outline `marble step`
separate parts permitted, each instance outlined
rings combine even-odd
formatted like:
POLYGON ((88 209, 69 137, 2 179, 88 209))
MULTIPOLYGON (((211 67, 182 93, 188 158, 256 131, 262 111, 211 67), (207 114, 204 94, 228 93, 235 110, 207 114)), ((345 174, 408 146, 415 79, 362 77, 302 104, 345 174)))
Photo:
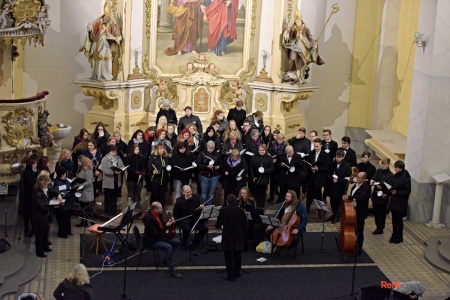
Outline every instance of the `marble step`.
MULTIPOLYGON (((23 263, 21 268, 17 271, 9 275, 4 278, 4 282, 0 286, 0 299, 3 299, 4 296, 8 294, 15 293, 19 290, 20 286, 26 283, 36 277, 40 271, 42 263, 41 259, 36 257, 34 253, 30 253, 22 246, 11 242, 11 247, 10 251, 14 249, 23 257, 23 263)), ((3 266, 3 258, 2 261, 2 265, 1 269, 6 269, 3 266)))
POLYGON ((2 254, 0 254, 0 261, 2 262, 2 266, 0 269, 0 286, 4 283, 5 279, 6 278, 14 274, 20 270, 23 266, 24 262, 24 258, 22 254, 14 247, 11 247, 8 251, 2 254))
POLYGON ((439 244, 440 242, 439 249, 439 254, 446 260, 450 263, 450 236, 447 236, 439 238, 439 244))
POLYGON ((439 253, 439 249, 440 243, 439 239, 445 238, 447 237, 432 237, 425 241, 424 242, 427 246, 424 251, 424 255, 427 260, 432 264, 438 268, 447 272, 450 273, 450 262, 439 253))

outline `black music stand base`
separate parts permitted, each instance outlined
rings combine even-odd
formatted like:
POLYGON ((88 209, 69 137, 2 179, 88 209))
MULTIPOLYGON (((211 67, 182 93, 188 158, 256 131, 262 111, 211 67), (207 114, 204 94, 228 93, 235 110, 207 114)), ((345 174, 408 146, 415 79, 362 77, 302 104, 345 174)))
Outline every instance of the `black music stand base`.
POLYGON ((316 205, 318 212, 321 211, 323 216, 322 220, 322 224, 321 241, 321 248, 309 254, 310 255, 312 255, 318 253, 322 254, 325 253, 329 255, 331 255, 330 253, 325 250, 323 245, 324 245, 325 227, 325 221, 326 211, 320 205, 316 205))

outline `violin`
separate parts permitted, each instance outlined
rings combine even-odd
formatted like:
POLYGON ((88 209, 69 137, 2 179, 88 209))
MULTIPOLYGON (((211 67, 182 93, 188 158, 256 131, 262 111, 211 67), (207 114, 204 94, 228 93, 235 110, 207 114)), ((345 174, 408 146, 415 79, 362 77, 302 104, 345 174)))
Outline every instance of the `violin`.
MULTIPOLYGON (((351 200, 342 200, 341 205, 339 210, 340 218, 340 227, 339 231, 338 240, 339 252, 343 255, 350 255, 355 253, 356 247, 356 212, 351 200)), ((357 175, 359 171, 357 167, 352 167, 352 174, 350 177, 345 190, 347 192, 349 185, 357 175)))
MULTIPOLYGON (((176 228, 175 221, 169 226, 168 226, 166 231, 166 235, 169 239, 173 239, 176 235, 176 228)), ((168 213, 168 220, 164 222, 166 222, 173 218, 171 213, 169 211, 168 213)))
POLYGON ((281 226, 275 229, 270 236, 270 240, 273 245, 280 247, 284 247, 289 246, 292 242, 292 231, 297 228, 300 222, 300 217, 296 213, 297 206, 299 205, 304 198, 304 195, 302 195, 302 198, 298 200, 293 210, 290 212, 284 214, 281 221, 281 226))

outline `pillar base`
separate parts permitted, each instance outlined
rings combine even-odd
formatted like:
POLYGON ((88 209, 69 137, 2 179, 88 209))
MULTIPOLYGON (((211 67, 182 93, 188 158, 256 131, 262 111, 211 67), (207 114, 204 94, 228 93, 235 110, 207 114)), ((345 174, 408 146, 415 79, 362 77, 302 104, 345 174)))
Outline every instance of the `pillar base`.
POLYGON ((446 225, 442 223, 432 223, 431 221, 426 223, 425 222, 425 226, 429 228, 434 228, 441 229, 446 227, 446 225))

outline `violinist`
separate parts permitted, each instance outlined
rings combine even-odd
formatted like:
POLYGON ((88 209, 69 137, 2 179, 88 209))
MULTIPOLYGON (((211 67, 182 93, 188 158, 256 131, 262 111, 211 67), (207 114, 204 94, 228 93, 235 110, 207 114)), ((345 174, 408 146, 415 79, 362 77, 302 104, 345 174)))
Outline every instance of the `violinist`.
POLYGON ((169 271, 169 276, 178 279, 182 278, 182 275, 175 270, 173 259, 173 254, 179 246, 180 244, 179 240, 175 239, 169 239, 166 234, 166 229, 174 223, 173 217, 164 223, 162 215, 162 204, 156 201, 151 204, 150 210, 143 220, 145 227, 143 238, 144 245, 147 249, 151 247, 165 252, 166 256, 163 263, 167 264, 169 271))
MULTIPOLYGON (((275 218, 277 218, 281 221, 284 215, 291 213, 294 209, 296 216, 300 217, 300 221, 297 228, 293 229, 292 234, 292 242, 288 247, 291 249, 295 247, 299 243, 301 236, 306 233, 306 228, 308 221, 308 215, 305 207, 302 203, 298 203, 298 200, 296 192, 292 190, 288 190, 285 197, 285 201, 279 205, 275 213, 275 218)), ((268 226, 266 234, 266 237, 270 237, 275 228, 268 226)))
POLYGON ((356 213, 356 229, 358 246, 357 251, 360 256, 362 250, 364 238, 364 228, 365 220, 368 214, 368 203, 371 196, 371 189, 370 185, 366 181, 366 176, 367 176, 365 172, 359 172, 356 178, 357 179, 356 183, 351 190, 350 195, 345 195, 341 198, 345 201, 353 201, 353 205, 355 209, 356 213))
MULTIPOLYGON (((183 220, 177 221, 177 223, 181 228, 183 235, 182 247, 186 248, 190 233, 193 227, 197 221, 204 206, 199 195, 197 194, 193 194, 190 185, 184 185, 182 192, 182 196, 176 199, 176 202, 173 209, 173 214, 176 220, 184 218, 183 220)), ((199 221, 195 227, 198 231, 193 240, 192 245, 193 248, 197 247, 201 241, 208 231, 208 228, 206 224, 206 219, 199 221)))

